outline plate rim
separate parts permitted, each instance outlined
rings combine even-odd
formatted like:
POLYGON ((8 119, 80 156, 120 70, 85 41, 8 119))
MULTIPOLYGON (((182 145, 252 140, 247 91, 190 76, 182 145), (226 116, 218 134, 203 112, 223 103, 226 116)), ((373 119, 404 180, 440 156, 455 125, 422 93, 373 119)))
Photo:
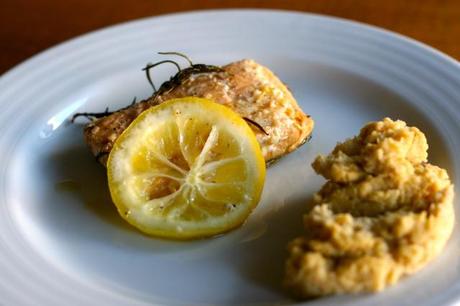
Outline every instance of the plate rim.
MULTIPOLYGON (((8 85, 8 79, 13 78, 18 71, 32 65, 50 53, 65 47, 77 41, 82 41, 85 39, 110 32, 115 32, 120 28, 131 25, 138 24, 154 19, 174 17, 180 17, 186 15, 209 13, 238 13, 242 12, 247 13, 272 13, 291 14, 308 16, 312 18, 316 18, 325 19, 329 21, 337 21, 349 24, 384 34, 389 36, 393 39, 397 39, 401 42, 408 43, 412 46, 427 51, 437 59, 442 61, 450 65, 454 65, 458 70, 460 67, 460 62, 448 55, 426 44, 401 34, 372 25, 360 22, 332 16, 294 11, 289 10, 267 9, 211 9, 209 10, 197 10, 184 12, 172 13, 161 15, 144 17, 107 26, 69 39, 57 44, 38 53, 6 71, 0 77, 0 87, 8 85)), ((460 294, 459 292, 456 297, 451 296, 450 301, 442 301, 448 303, 459 298, 460 294)))
POLYGON ((48 47, 36 53, 6 70, 5 72, 0 75, 0 86, 3 79, 13 73, 18 69, 35 61, 48 53, 81 39, 86 39, 91 36, 103 34, 107 32, 116 30, 120 28, 156 19, 186 16, 195 14, 212 13, 239 13, 243 12, 248 13, 276 13, 308 16, 312 18, 325 19, 336 21, 366 28, 379 33, 392 36, 398 40, 405 41, 425 50, 429 52, 433 55, 443 60, 460 68, 460 61, 438 49, 428 44, 401 33, 371 24, 338 16, 316 13, 299 11, 287 9, 257 8, 224 8, 220 9, 200 9, 185 11, 168 13, 156 15, 152 15, 120 22, 97 28, 70 38, 64 40, 48 47))

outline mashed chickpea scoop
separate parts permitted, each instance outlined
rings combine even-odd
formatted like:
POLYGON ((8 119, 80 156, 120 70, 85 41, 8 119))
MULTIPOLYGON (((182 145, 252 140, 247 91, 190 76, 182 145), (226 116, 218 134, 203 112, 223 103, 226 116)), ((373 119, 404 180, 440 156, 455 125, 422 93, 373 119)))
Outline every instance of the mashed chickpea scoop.
POLYGON ((286 264, 285 285, 300 298, 344 293, 375 292, 395 283, 403 277, 419 270, 441 252, 452 232, 454 223, 453 196, 453 186, 445 170, 427 162, 427 143, 425 135, 415 127, 408 127, 405 122, 386 118, 382 121, 369 123, 361 131, 359 135, 340 144, 327 156, 318 156, 312 165, 316 172, 328 180, 315 196, 313 209, 304 216, 305 234, 289 243, 289 257, 286 264))

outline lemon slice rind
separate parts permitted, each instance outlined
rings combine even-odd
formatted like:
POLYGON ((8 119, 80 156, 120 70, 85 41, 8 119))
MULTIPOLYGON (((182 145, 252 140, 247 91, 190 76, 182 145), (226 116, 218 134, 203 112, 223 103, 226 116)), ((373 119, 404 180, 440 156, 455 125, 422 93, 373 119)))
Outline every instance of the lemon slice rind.
POLYGON ((228 108, 208 100, 189 97, 167 101, 144 112, 127 128, 117 140, 108 159, 108 176, 110 193, 120 215, 131 224, 147 234, 168 238, 187 239, 211 236, 225 232, 241 225, 260 200, 265 177, 265 163, 258 143, 251 129, 241 117, 228 108), (153 191, 148 189, 150 185, 156 186, 153 191), (174 151, 173 156, 165 156, 174 151), (179 157, 177 161, 174 153, 179 157))

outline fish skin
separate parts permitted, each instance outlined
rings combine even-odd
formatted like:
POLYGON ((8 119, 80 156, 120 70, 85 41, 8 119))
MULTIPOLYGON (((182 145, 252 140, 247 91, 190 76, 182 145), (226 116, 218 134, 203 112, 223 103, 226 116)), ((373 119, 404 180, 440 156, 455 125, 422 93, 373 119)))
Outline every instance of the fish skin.
POLYGON ((116 140, 137 116, 147 109, 170 99, 191 96, 209 99, 226 106, 230 108, 242 116, 257 122, 269 134, 267 135, 255 126, 250 125, 253 130, 260 145, 267 164, 291 152, 304 143, 312 132, 314 125, 314 120, 303 112, 287 87, 267 68, 257 63, 253 60, 241 60, 222 67, 223 71, 218 72, 194 74, 185 79, 181 84, 171 90, 137 103, 95 120, 86 125, 84 129, 84 138, 92 153, 102 165, 106 165, 109 154, 116 140))

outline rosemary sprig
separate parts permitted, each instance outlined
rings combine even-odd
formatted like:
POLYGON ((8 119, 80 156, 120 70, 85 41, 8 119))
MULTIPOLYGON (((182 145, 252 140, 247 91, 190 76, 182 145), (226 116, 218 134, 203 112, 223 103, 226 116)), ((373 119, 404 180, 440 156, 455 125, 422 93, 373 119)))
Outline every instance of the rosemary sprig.
MULTIPOLYGON (((107 106, 104 112, 87 112, 75 113, 72 117, 70 121, 72 123, 74 123, 77 118, 80 117, 84 117, 89 120, 92 121, 96 119, 104 117, 114 113, 116 111, 109 111, 108 107, 107 106)), ((126 109, 130 107, 136 103, 136 97, 134 97, 132 102, 127 106, 123 108, 117 111, 121 110, 126 109)))
POLYGON ((74 123, 77 118, 80 117, 84 117, 90 120, 91 121, 97 119, 97 118, 101 118, 110 114, 114 112, 108 112, 108 108, 107 106, 104 112, 87 112, 75 113, 72 117, 70 121, 72 122, 70 123, 74 123))
POLYGON ((242 117, 245 121, 251 124, 257 128, 266 135, 267 135, 268 137, 269 133, 265 131, 263 127, 258 123, 257 122, 246 117, 242 117))
POLYGON ((186 55, 182 53, 178 52, 158 52, 158 54, 163 55, 176 55, 186 59, 191 67, 192 65, 193 67, 193 64, 190 58, 186 55))
POLYGON ((162 64, 166 63, 170 63, 174 65, 175 65, 178 70, 178 74, 179 73, 181 72, 181 68, 178 63, 172 60, 162 60, 164 61, 160 61, 153 64, 152 63, 148 63, 142 70, 146 72, 146 76, 149 83, 152 87, 154 91, 154 95, 157 91, 156 88, 151 78, 150 71, 153 68, 162 64))
MULTIPOLYGON (((157 52, 161 55, 175 55, 184 58, 188 62, 189 66, 183 69, 180 66, 176 61, 168 59, 153 63, 148 63, 141 71, 145 71, 147 80, 153 89, 153 94, 149 102, 155 105, 156 103, 156 98, 163 94, 167 93, 179 86, 192 75, 196 74, 225 72, 221 67, 212 65, 200 64, 193 64, 192 60, 187 56, 179 52, 157 52), (157 91, 157 89, 151 77, 151 69, 158 66, 167 63, 174 65, 179 71, 167 81, 163 82, 157 91)), ((78 117, 84 117, 91 121, 107 116, 113 113, 107 107, 104 112, 87 112, 77 113, 72 116, 71 120, 72 124, 78 117)), ((269 135, 260 124, 248 118, 243 117, 244 120, 254 126, 266 135, 269 135)), ((123 110, 128 108, 136 103, 136 96, 131 104, 117 111, 123 110)))
POLYGON ((142 70, 146 72, 146 77, 149 83, 152 87, 154 92, 152 97, 150 98, 153 103, 157 97, 172 90, 173 89, 182 84, 183 81, 187 79, 194 74, 206 73, 223 72, 224 70, 220 67, 211 65, 199 64, 193 64, 192 60, 187 56, 179 52, 158 52, 158 54, 163 55, 176 55, 186 59, 189 64, 189 66, 182 70, 180 66, 176 61, 170 60, 164 60, 154 63, 148 63, 142 70), (151 69, 155 67, 167 63, 174 64, 179 71, 167 81, 162 84, 158 90, 154 84, 150 73, 151 69))

